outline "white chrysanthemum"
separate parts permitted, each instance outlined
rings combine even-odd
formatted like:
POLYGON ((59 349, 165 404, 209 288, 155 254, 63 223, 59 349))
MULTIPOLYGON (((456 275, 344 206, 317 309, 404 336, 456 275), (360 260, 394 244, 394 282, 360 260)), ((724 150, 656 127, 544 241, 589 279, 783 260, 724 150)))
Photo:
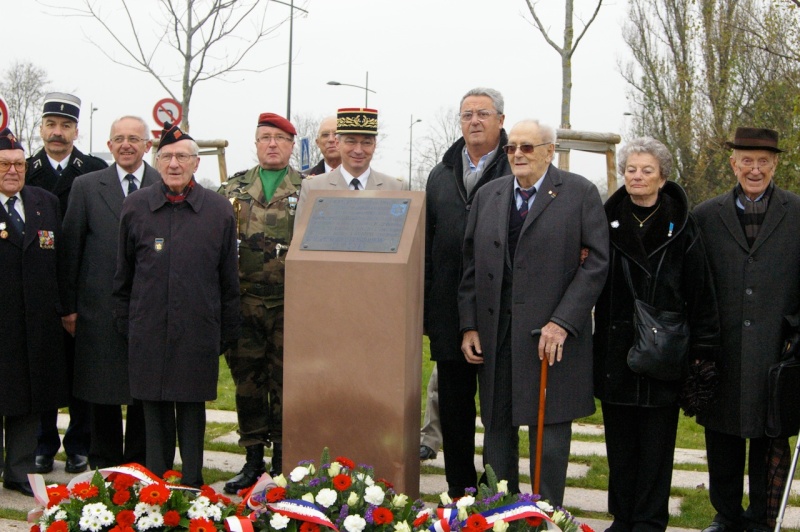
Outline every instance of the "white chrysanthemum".
POLYGON ((397 532, 411 532, 411 529, 409 525, 406 521, 402 521, 394 524, 394 531, 397 532))
POLYGON ((359 498, 358 494, 354 491, 353 492, 352 491, 348 497, 347 504, 347 505, 351 507, 355 507, 358 503, 359 502, 359 498))
POLYGON ((61 510, 60 506, 52 506, 54 507, 47 508, 43 511, 42 518, 48 518, 52 516, 54 514, 61 510))
POLYGON ((341 472, 342 466, 339 462, 335 461, 334 462, 333 461, 328 469, 328 473, 330 477, 333 477, 337 475, 341 472))
POLYGON ((213 505, 208 507, 206 511, 208 517, 207 518, 212 520, 216 522, 220 522, 222 515, 221 508, 213 505))
POLYGON ((328 488, 323 488, 316 496, 315 500, 319 504, 325 508, 328 508, 337 501, 338 496, 336 491, 328 488))
POLYGON ((270 521, 270 526, 277 530, 281 530, 287 527, 291 519, 279 513, 272 514, 270 521))
MULTIPOLYGON (((141 531, 145 531, 149 529, 154 528, 160 525, 156 525, 156 520, 155 514, 150 513, 146 513, 136 522, 136 526, 137 530, 141 531)), ((163 524, 163 517, 162 522, 163 524)))
POLYGON ((209 510, 208 499, 202 501, 198 497, 191 505, 187 512, 188 517, 191 519, 206 518, 209 510))
POLYGON ((497 484, 497 492, 500 493, 508 493, 508 481, 506 480, 499 480, 497 484))
POLYGON ((102 503, 91 503, 85 505, 82 510, 82 515, 97 516, 101 515, 105 511, 107 511, 107 507, 102 503))
POLYGON ((309 474, 310 472, 308 468, 302 466, 298 466, 291 471, 290 475, 290 479, 294 482, 299 482, 309 474))
POLYGON ((152 505, 141 502, 138 502, 134 508, 134 513, 136 518, 139 518, 144 515, 155 512, 160 513, 160 507, 157 505, 152 505))
POLYGON ((82 515, 79 519, 79 525, 80 529, 84 531, 93 530, 92 527, 94 524, 92 517, 87 515, 82 515))
POLYGON ((54 519, 64 521, 68 519, 68 515, 67 512, 62 509, 58 509, 54 516, 54 519))
POLYGON ((456 507, 459 508, 465 508, 470 506, 474 504, 476 499, 472 496, 466 495, 462 497, 456 502, 456 507))
POLYGON ((495 521, 493 524, 492 528, 493 532, 505 532, 509 529, 509 524, 500 518, 499 520, 495 521))
POLYGON ((385 495, 383 489, 379 486, 373 486, 366 487, 364 494, 364 500, 369 503, 375 505, 380 505, 383 503, 385 495))
POLYGON ((535 503, 535 504, 538 508, 544 512, 549 514, 549 513, 553 512, 554 509, 552 505, 551 506, 548 502, 541 500, 535 503))
POLYGON ((345 519, 343 523, 344 528, 349 532, 362 532, 366 526, 366 521, 362 516, 355 514, 357 515, 348 515, 345 519))
POLYGON ((152 520, 154 528, 155 527, 159 527, 163 526, 163 516, 161 513, 157 513, 153 512, 155 513, 149 513, 148 516, 152 520))
POLYGON ((391 503, 394 508, 399 508, 403 507, 407 504, 408 500, 408 496, 404 494, 396 494, 393 498, 391 503))
POLYGON ((115 518, 113 513, 109 511, 104 511, 101 515, 97 516, 97 521, 105 527, 113 525, 115 522, 115 518))

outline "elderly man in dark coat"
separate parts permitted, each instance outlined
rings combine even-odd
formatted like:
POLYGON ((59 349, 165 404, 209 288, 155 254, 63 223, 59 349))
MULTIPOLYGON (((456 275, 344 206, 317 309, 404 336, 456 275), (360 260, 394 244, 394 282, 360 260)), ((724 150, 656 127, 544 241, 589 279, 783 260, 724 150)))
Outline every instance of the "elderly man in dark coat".
MULTIPOLYGON (((483 461, 493 467, 499 478, 509 479, 509 490, 518 492, 518 426, 527 425, 533 429, 537 426, 541 361, 546 358, 550 365, 542 448, 541 495, 555 505, 562 505, 570 445, 572 420, 591 414, 595 409, 592 390, 592 308, 604 286, 608 268, 609 238, 602 202, 596 187, 582 176, 559 170, 551 165, 555 149, 555 130, 534 120, 525 120, 513 126, 505 149, 513 174, 487 183, 476 194, 468 220, 463 247, 464 273, 459 291, 459 314, 463 333, 462 350, 468 363, 483 364, 479 372, 479 391, 482 418, 485 428, 483 461), (542 334, 531 335, 538 328, 542 334)), ((536 454, 536 430, 530 430, 531 478, 536 454)))
POLYGON ((75 364, 73 378, 73 394, 91 405, 91 441, 89 461, 92 468, 104 468, 130 462, 145 463, 144 418, 141 404, 132 400, 129 386, 127 341, 114 329, 112 287, 116 266, 120 215, 125 197, 140 188, 160 182, 159 173, 142 159, 150 149, 149 128, 140 117, 124 116, 112 122, 108 146, 116 161, 111 167, 77 177, 73 184, 64 224, 64 234, 68 275, 65 327, 75 338, 75 364), (122 410, 120 405, 127 405, 126 429, 123 433, 122 410))
POLYGON ((117 268, 114 283, 117 327, 128 336, 131 395, 143 401, 146 432, 146 465, 158 477, 173 466, 177 431, 183 465, 183 484, 196 487, 202 486, 203 443, 205 424, 205 402, 216 398, 220 354, 239 338, 240 328, 236 221, 232 206, 224 197, 205 189, 195 181, 199 148, 194 140, 175 126, 165 124, 157 157, 162 183, 132 193, 124 202, 121 216, 117 268))
POLYGON ((697 420, 705 429, 710 484, 709 490, 710 499, 717 513, 707 532, 768 530, 767 499, 767 457, 770 447, 777 446, 788 452, 787 440, 772 440, 765 436, 768 367, 779 360, 784 334, 784 316, 796 316, 800 310, 800 197, 777 187, 772 180, 778 163, 778 132, 769 129, 742 127, 736 130, 735 139, 727 144, 733 151, 730 162, 738 183, 733 190, 700 204, 694 212, 704 237, 714 278, 719 307, 721 330, 720 379, 714 403, 697 420), (742 505, 745 457, 748 440, 749 507, 745 512, 742 505))
POLYGON ((0 267, 3 273, 0 279, 0 331, 3 347, 0 351, 0 469, 3 473, 3 488, 17 491, 29 496, 34 495, 25 475, 34 472, 39 418, 42 412, 66 406, 69 394, 66 377, 66 361, 62 343, 60 287, 58 252, 61 245, 61 230, 58 199, 52 194, 37 187, 24 187, 26 162, 22 146, 7 127, 0 134, 0 267))

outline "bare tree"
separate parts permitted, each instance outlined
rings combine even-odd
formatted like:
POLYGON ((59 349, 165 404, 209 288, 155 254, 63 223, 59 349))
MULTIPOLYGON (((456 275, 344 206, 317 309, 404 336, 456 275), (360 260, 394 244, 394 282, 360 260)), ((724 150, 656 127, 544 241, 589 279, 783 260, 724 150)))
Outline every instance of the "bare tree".
POLYGON ((9 125, 29 154, 39 147, 34 142, 46 91, 46 87, 49 83, 46 71, 30 62, 14 62, 3 76, 0 86, 0 91, 4 96, 8 107, 9 117, 9 125))
POLYGON ((85 0, 84 8, 62 8, 76 15, 93 19, 122 52, 122 59, 112 55, 107 46, 103 46, 88 33, 87 37, 113 62, 152 76, 171 97, 181 102, 183 109, 182 128, 188 131, 191 99, 197 84, 215 78, 226 79, 234 72, 262 72, 268 68, 253 69, 246 66, 244 60, 263 40, 293 14, 283 15, 278 22, 270 24, 267 17, 267 8, 271 2, 260 0, 159 0, 156 21, 143 20, 142 6, 129 0, 85 0), (119 12, 121 16, 111 16, 110 12, 119 12), (181 65, 177 73, 175 65, 181 65))
POLYGON ((411 190, 425 190, 427 175, 442 159, 445 153, 462 135, 458 109, 454 107, 441 107, 436 113, 432 121, 428 122, 427 134, 415 142, 414 150, 416 162, 416 172, 412 173, 411 190))
MULTIPOLYGON (((565 0, 565 15, 562 45, 557 44, 550 36, 548 31, 540 19, 536 11, 537 2, 530 0, 525 1, 533 18, 535 27, 539 30, 545 40, 561 57, 562 71, 562 87, 561 120, 560 128, 571 129, 571 119, 570 114, 571 108, 572 70, 572 57, 581 40, 590 26, 594 21, 602 5, 603 0, 598 0, 590 19, 584 25, 577 38, 573 42, 574 34, 574 0, 565 0)), ((569 152, 559 154, 559 168, 569 169, 569 152)))

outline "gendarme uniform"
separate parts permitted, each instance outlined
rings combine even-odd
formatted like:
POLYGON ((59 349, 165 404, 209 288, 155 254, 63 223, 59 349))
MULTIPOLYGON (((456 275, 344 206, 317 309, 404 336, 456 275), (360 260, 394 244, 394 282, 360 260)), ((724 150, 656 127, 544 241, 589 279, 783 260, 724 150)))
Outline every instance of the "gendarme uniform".
POLYGON ((107 168, 108 164, 100 158, 80 152, 77 148, 73 147, 68 161, 60 176, 50 163, 44 149, 39 150, 36 154, 27 159, 28 169, 26 176, 26 185, 41 187, 57 196, 59 200, 62 219, 66 211, 69 195, 74 179, 80 175, 107 168))
MULTIPOLYGON (((248 474, 254 482, 263 466, 264 445, 273 444, 272 469, 280 472, 281 463, 283 367, 283 315, 285 259, 292 237, 297 203, 302 176, 289 166, 270 199, 266 198, 259 173, 261 167, 257 166, 247 171, 234 174, 218 191, 230 199, 237 213, 239 246, 239 270, 242 316, 242 334, 237 347, 232 349, 225 355, 236 385, 236 398, 240 437, 239 444, 247 449, 247 462, 257 469, 248 474)), ((232 479, 232 491, 238 486, 240 475, 232 479)))

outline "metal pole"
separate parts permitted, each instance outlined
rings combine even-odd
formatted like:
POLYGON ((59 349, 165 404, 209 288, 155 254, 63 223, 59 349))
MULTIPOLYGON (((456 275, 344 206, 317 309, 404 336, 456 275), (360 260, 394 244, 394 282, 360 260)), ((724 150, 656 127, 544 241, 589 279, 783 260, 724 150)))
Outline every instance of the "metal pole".
POLYGON ((290 1, 290 36, 289 47, 288 70, 287 104, 286 119, 291 121, 291 96, 292 74, 292 54, 293 32, 294 4, 293 0, 290 1))
POLYGON ((421 119, 413 120, 413 114, 411 115, 410 124, 409 157, 409 189, 411 188, 412 178, 412 160, 413 152, 413 127, 416 123, 421 122, 421 119))
POLYGON ((92 102, 90 104, 90 143, 89 154, 93 154, 93 116, 94 112, 98 110, 98 108, 94 107, 92 102))
POLYGON ((366 74, 365 93, 365 108, 369 107, 368 103, 369 83, 369 74, 367 70, 366 74))

